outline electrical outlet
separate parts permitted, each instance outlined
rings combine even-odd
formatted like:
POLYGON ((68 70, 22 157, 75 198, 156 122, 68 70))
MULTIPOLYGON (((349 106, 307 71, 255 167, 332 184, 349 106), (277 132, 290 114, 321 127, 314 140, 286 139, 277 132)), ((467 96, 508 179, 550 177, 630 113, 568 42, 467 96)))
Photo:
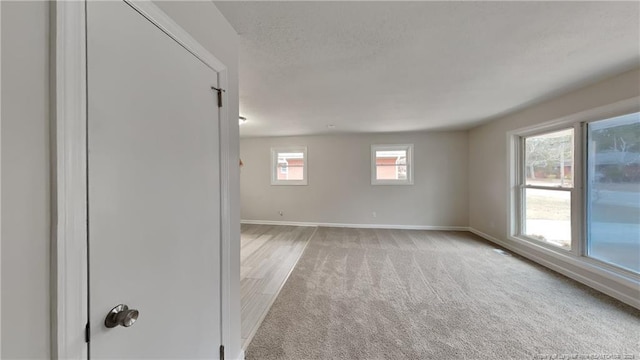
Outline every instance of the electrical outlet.
POLYGON ((282 216, 283 216, 283 211, 279 211, 279 215, 282 216))
POLYGON ((372 217, 376 218, 377 217, 377 213, 375 212, 376 211, 372 212, 372 217))

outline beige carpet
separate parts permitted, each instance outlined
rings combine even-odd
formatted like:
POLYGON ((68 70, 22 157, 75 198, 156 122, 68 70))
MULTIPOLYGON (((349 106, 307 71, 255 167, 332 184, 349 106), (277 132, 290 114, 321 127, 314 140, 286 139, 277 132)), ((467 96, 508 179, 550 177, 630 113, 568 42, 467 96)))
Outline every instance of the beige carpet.
POLYGON ((517 256, 504 255, 494 251, 495 246, 467 232, 453 232, 319 228, 247 350, 246 359, 549 359, 553 356, 599 356, 618 355, 622 358, 640 359, 640 311, 517 256))

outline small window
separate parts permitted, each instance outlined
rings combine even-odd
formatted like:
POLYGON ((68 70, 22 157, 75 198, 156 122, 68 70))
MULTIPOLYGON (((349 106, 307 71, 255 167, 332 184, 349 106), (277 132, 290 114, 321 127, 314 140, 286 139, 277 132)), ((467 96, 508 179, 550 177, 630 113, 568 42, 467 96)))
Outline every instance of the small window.
POLYGON ((271 185, 307 185, 307 148, 303 146, 297 146, 293 147, 287 147, 271 148, 271 185))
POLYGON ((413 185, 413 161, 412 157, 413 149, 413 144, 405 144, 401 145, 371 145, 371 181, 372 185, 413 185))

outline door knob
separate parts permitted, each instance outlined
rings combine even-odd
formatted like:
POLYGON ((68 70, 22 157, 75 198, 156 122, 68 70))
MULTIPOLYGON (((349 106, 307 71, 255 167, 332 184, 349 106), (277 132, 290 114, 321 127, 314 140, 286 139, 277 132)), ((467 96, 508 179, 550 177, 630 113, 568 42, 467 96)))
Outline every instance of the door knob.
POLYGON ((107 315, 104 323, 107 328, 112 328, 120 325, 124 327, 129 327, 133 325, 137 320, 139 315, 139 311, 134 309, 129 309, 128 305, 119 304, 110 311, 107 315))

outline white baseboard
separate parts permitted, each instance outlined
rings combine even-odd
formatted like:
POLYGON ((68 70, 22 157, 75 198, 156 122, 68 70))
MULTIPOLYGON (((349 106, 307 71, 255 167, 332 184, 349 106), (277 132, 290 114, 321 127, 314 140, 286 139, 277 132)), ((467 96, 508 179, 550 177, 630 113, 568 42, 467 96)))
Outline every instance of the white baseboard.
POLYGON ((561 260, 556 262, 545 259, 537 255, 534 250, 530 251, 521 248, 517 248, 507 242, 494 237, 473 228, 469 227, 469 231, 487 240, 503 247, 537 263, 592 288, 617 299, 635 308, 640 309, 640 299, 637 297, 640 293, 639 289, 632 284, 624 285, 629 289, 629 293, 625 293, 612 288, 606 284, 592 279, 588 274, 604 275, 599 272, 597 268, 587 269, 592 265, 585 263, 581 264, 581 268, 585 270, 585 274, 581 274, 564 267, 561 260), (634 290, 636 297, 633 296, 634 290))
POLYGON ((270 225, 302 226, 313 227, 333 227, 356 228, 381 229, 421 230, 455 231, 469 231, 469 228, 465 226, 443 226, 421 225, 401 225, 379 224, 357 224, 335 223, 300 222, 284 221, 258 220, 241 220, 241 224, 270 225))

